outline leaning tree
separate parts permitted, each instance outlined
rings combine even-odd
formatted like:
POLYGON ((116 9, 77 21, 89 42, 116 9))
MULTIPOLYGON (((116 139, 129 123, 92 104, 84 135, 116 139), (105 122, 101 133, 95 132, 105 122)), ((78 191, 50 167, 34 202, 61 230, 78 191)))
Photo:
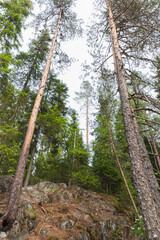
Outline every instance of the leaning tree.
MULTIPOLYGON (((38 24, 41 28, 43 26, 46 28, 48 25, 49 30, 53 32, 54 30, 54 34, 52 44, 49 53, 45 68, 38 91, 29 121, 28 127, 25 138, 20 155, 15 175, 10 195, 9 200, 6 211, 0 220, 0 229, 6 230, 10 228, 14 222, 16 218, 18 208, 18 204, 20 197, 22 186, 25 168, 28 155, 31 143, 32 138, 34 131, 37 117, 44 90, 49 71, 51 63, 52 57, 56 42, 57 42, 58 34, 59 32, 61 40, 67 38, 71 38, 76 34, 79 29, 77 24, 76 15, 71 11, 71 7, 75 1, 71 0, 49 0, 45 2, 46 9, 38 16, 38 24), (54 25, 55 29, 52 29, 54 25)), ((44 2, 40 1, 41 5, 44 2)))

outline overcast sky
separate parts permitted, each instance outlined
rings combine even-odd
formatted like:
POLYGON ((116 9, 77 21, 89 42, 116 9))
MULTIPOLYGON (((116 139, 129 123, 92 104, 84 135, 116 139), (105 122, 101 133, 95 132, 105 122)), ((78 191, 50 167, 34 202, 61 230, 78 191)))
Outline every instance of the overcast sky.
POLYGON ((91 57, 88 52, 87 44, 86 39, 86 31, 85 33, 86 28, 85 27, 89 24, 91 16, 93 12, 93 0, 77 0, 77 3, 75 9, 76 14, 77 12, 77 17, 83 19, 84 23, 83 25, 84 27, 83 31, 84 30, 82 38, 75 38, 74 40, 66 42, 62 44, 64 50, 70 58, 75 58, 76 60, 69 68, 60 75, 60 79, 61 79, 66 83, 69 88, 69 93, 71 97, 71 101, 73 99, 75 91, 79 91, 80 85, 82 81, 83 80, 79 78, 82 74, 82 63, 83 65, 86 60, 88 64, 89 63, 91 62, 91 57))
MULTIPOLYGON (((80 76, 83 75, 82 69, 82 65, 86 61, 88 65, 92 60, 90 55, 88 52, 86 31, 86 26, 89 25, 92 13, 93 13, 93 0, 77 0, 77 5, 76 3, 75 11, 77 14, 77 18, 81 18, 84 22, 83 27, 84 27, 83 32, 84 30, 82 38, 75 38, 74 40, 65 42, 66 43, 62 44, 64 51, 65 52, 66 52, 69 57, 77 59, 76 60, 76 61, 72 63, 70 67, 66 69, 63 73, 59 75, 59 78, 65 83, 66 83, 69 89, 69 93, 70 97, 69 100, 69 104, 72 108, 76 109, 79 115, 79 119, 80 127, 85 130, 83 130, 84 141, 85 140, 86 141, 85 133, 86 127, 85 111, 80 110, 80 105, 79 105, 74 101, 75 93, 76 92, 80 91, 80 86, 83 80, 80 76)), ((93 139, 90 135, 90 140, 93 139)), ((89 80, 90 82, 90 79, 86 79, 84 80, 89 80)))

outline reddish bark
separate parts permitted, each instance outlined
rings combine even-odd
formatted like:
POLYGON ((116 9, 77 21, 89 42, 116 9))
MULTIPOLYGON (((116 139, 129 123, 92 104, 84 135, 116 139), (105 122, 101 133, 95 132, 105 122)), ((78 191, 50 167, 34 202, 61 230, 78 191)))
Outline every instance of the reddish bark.
POLYGON ((135 125, 131 108, 129 98, 128 90, 125 76, 125 72, 119 45, 117 35, 116 26, 114 21, 111 7, 110 0, 106 0, 108 8, 109 21, 111 34, 113 52, 115 56, 117 76, 118 78, 120 96, 124 123, 125 131, 128 147, 131 163, 132 172, 133 176, 134 183, 138 198, 144 222, 145 229, 147 234, 147 239, 150 240, 160 239, 160 220, 158 215, 157 210, 156 204, 153 198, 150 187, 150 182, 146 173, 144 169, 142 158, 142 153, 140 149, 136 131, 135 130, 135 125))
MULTIPOLYGON (((157 161, 160 168, 160 158, 156 144, 156 143, 154 139, 150 125, 148 124, 149 133, 152 140, 153 147, 156 155, 157 161)), ((145 113, 146 120, 148 123, 148 120, 146 112, 143 113, 145 113)))
POLYGON ((89 136, 88 131, 88 106, 89 108, 88 103, 88 84, 87 87, 86 92, 87 90, 86 95, 86 102, 87 100, 86 107, 86 140, 87 150, 87 154, 89 151, 89 138, 88 134, 89 136))

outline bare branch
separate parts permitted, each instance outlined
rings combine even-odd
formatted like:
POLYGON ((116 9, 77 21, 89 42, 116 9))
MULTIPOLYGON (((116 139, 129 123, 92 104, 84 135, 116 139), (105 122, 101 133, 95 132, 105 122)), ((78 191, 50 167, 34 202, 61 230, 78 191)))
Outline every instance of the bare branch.
POLYGON ((156 98, 156 100, 148 96, 146 96, 143 94, 144 95, 140 94, 139 95, 137 94, 138 95, 132 94, 130 94, 130 97, 131 99, 134 98, 132 99, 136 98, 140 99, 146 102, 147 102, 156 108, 160 110, 160 103, 156 98))
POLYGON ((114 20, 115 22, 117 18, 118 19, 123 13, 127 11, 132 4, 133 4, 134 0, 132 0, 132 2, 119 14, 114 18, 114 20))
POLYGON ((149 122, 153 123, 157 125, 160 125, 160 123, 147 119, 149 120, 146 120, 146 119, 142 117, 137 116, 135 117, 146 121, 149 122))
POLYGON ((154 110, 150 108, 140 108, 138 109, 134 109, 134 111, 151 111, 155 113, 160 115, 160 112, 154 110))
POLYGON ((98 71, 100 69, 105 62, 113 56, 113 54, 111 55, 105 59, 97 69, 98 71))

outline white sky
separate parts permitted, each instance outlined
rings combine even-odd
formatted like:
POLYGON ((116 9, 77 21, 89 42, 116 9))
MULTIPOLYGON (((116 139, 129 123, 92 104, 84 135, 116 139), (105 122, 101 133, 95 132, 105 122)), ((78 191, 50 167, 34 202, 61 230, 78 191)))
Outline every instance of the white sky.
MULTIPOLYGON (((76 92, 80 91, 80 86, 83 80, 79 77, 83 74, 82 70, 82 66, 85 62, 86 61, 88 65, 91 61, 91 57, 89 53, 88 52, 87 42, 86 37, 87 37, 85 32, 86 28, 85 27, 89 24, 91 16, 93 12, 93 0, 77 0, 77 3, 75 9, 74 9, 77 14, 77 18, 81 18, 84 22, 83 27, 84 25, 84 29, 83 37, 81 38, 76 38, 71 41, 66 42, 62 44, 62 48, 63 48, 65 53, 70 57, 76 59, 76 61, 72 63, 70 67, 66 69, 63 73, 59 75, 59 79, 63 80, 64 83, 66 83, 69 89, 69 94, 70 96, 69 101, 69 105, 76 110, 79 114, 79 118, 80 128, 84 129, 83 134, 85 143, 86 141, 86 135, 85 131, 86 127, 85 110, 84 110, 82 115, 82 110, 80 110, 80 106, 74 101, 75 93, 76 92)), ((93 139, 90 135, 89 140, 93 139)), ((89 81, 91 80, 89 79, 84 79, 89 81)))
MULTIPOLYGON (((69 57, 74 58, 77 60, 67 69, 62 73, 64 74, 59 75, 62 80, 66 83, 69 88, 69 95, 71 96, 71 100, 73 99, 75 91, 79 91, 81 82, 83 80, 78 78, 82 75, 82 63, 83 65, 86 60, 88 64, 89 63, 91 62, 91 56, 89 55, 87 45, 85 31, 87 29, 84 29, 83 37, 78 39, 78 38, 75 39, 71 41, 65 42, 62 46, 65 52, 69 57)), ((77 13, 77 17, 83 19, 84 23, 85 27, 89 22, 91 15, 93 11, 93 0, 77 0, 75 11, 77 13)))

